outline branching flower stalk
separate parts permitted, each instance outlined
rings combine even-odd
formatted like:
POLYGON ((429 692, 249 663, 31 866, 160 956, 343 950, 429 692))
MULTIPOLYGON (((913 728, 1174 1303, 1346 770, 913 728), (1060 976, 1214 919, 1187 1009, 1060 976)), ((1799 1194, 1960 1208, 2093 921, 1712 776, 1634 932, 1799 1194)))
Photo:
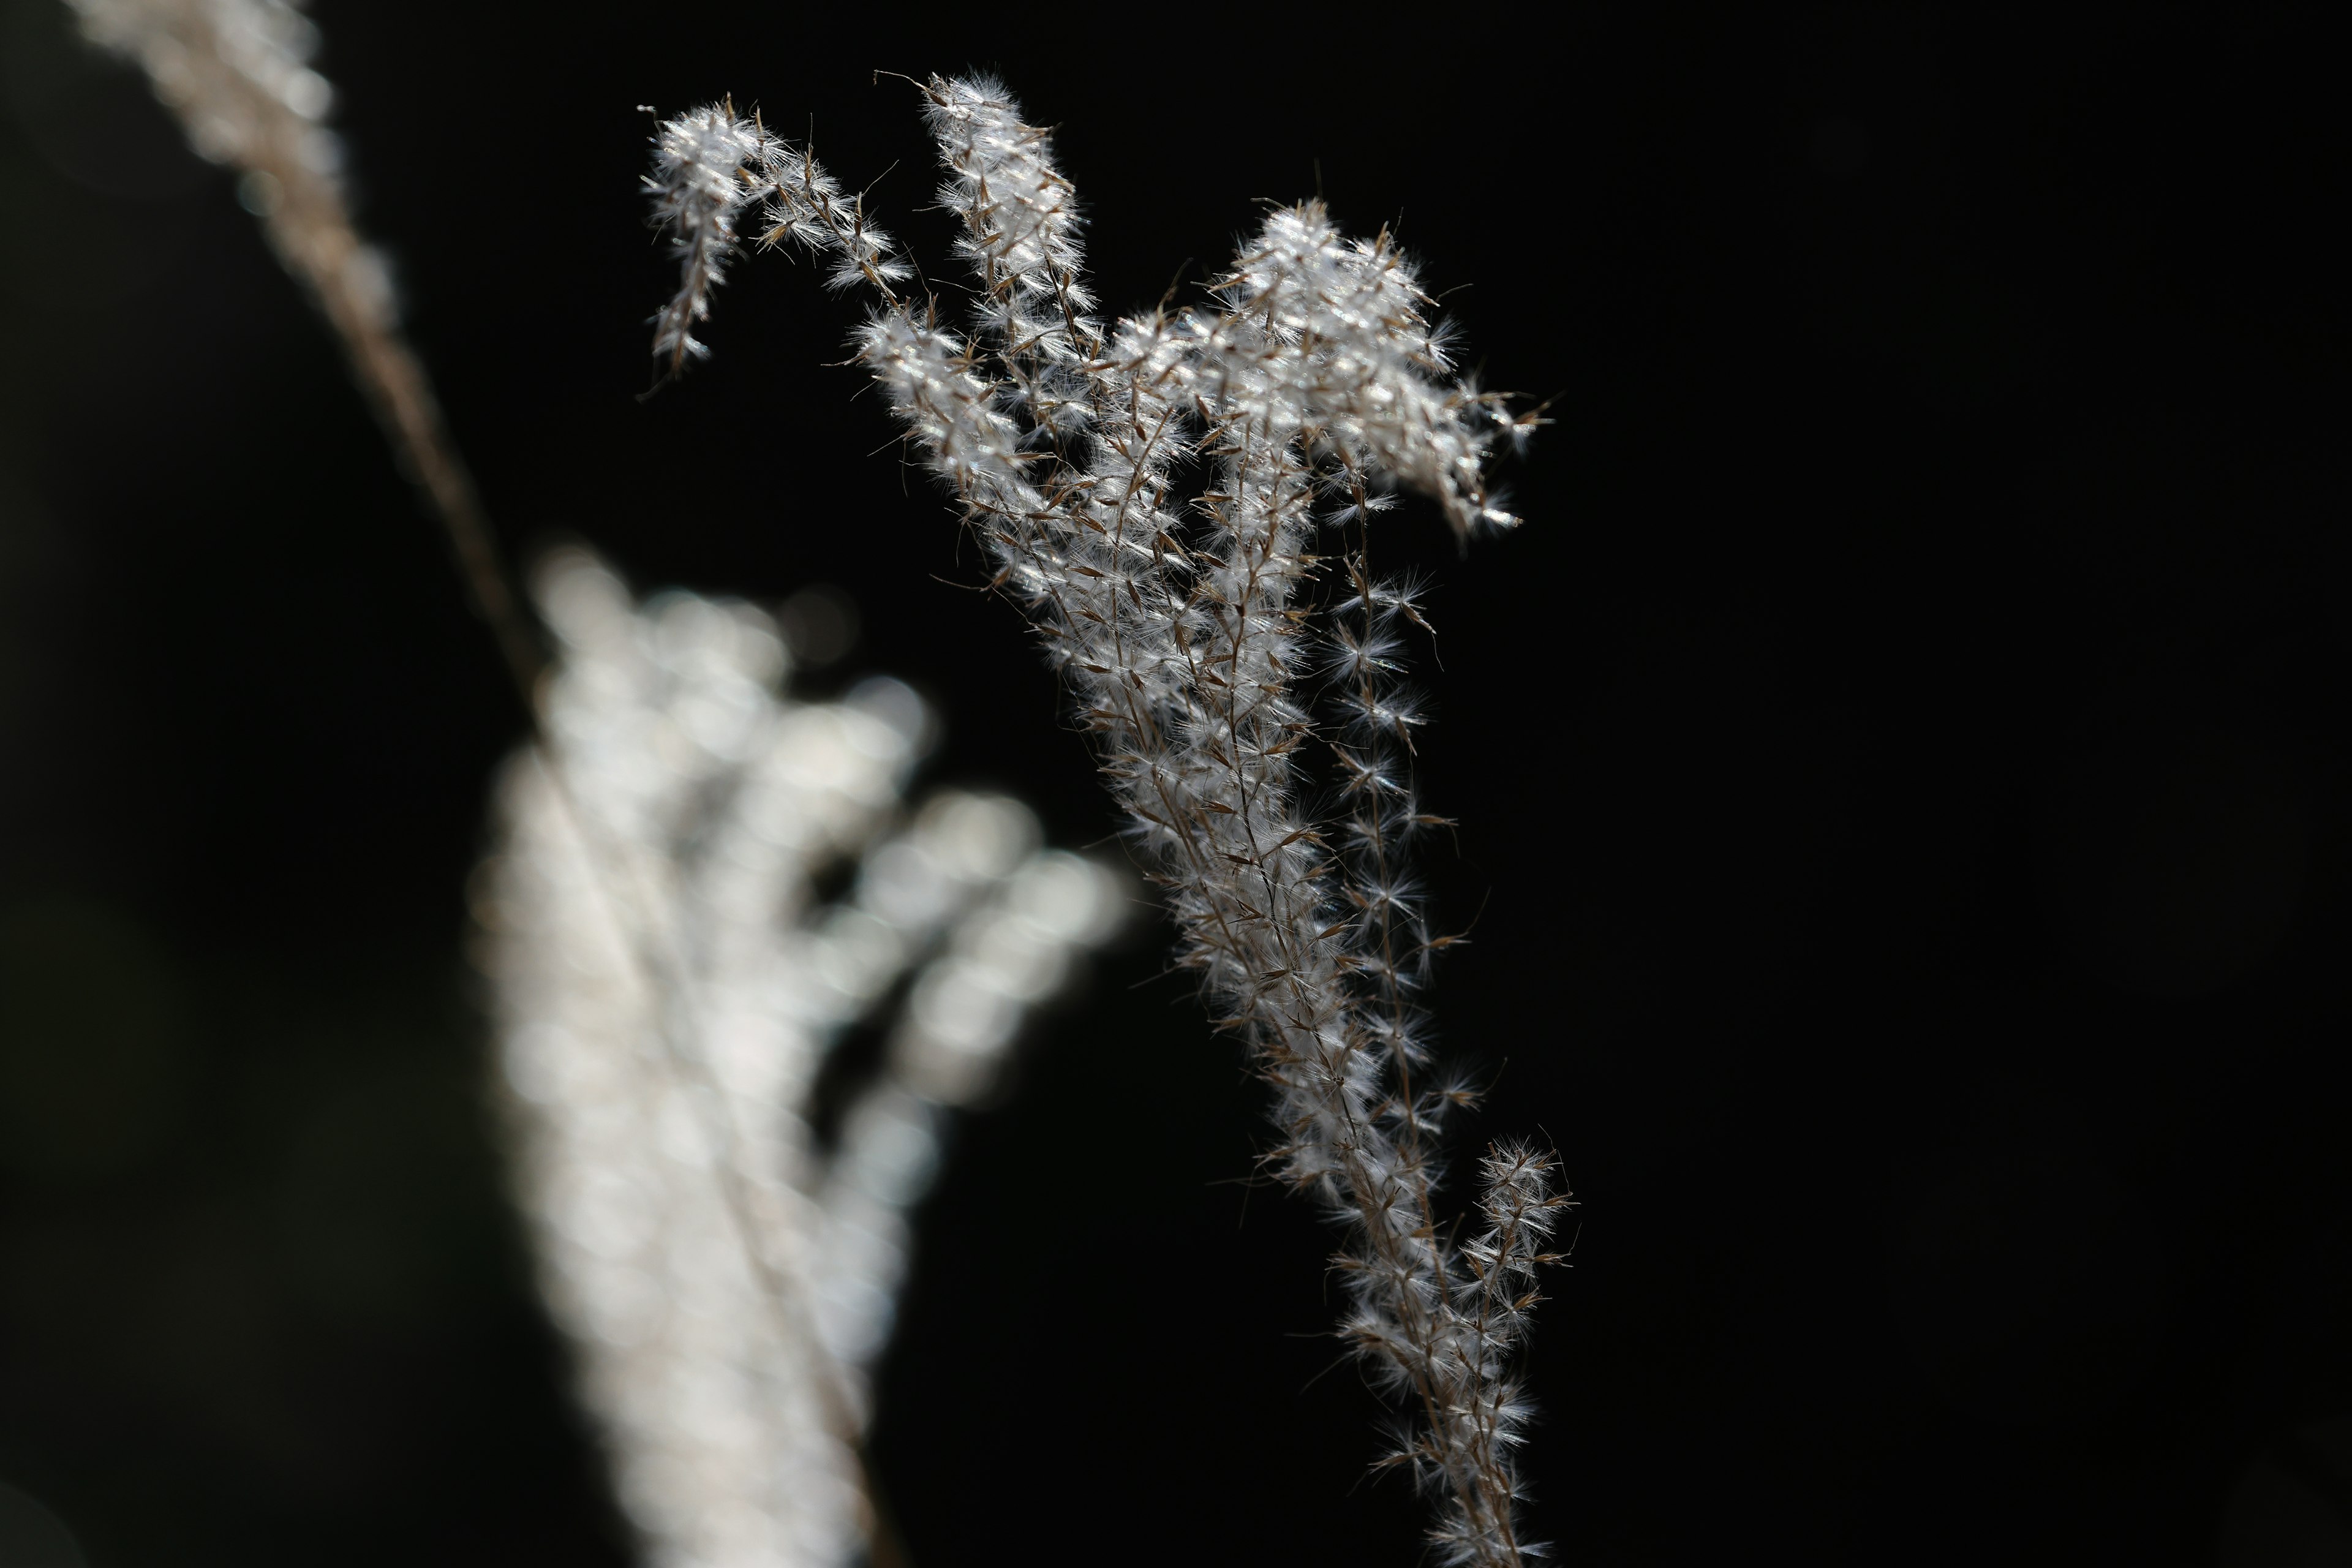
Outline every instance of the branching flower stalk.
POLYGON ((885 288, 909 276, 887 234, 864 225, 862 201, 847 197, 815 162, 767 132, 757 120, 740 120, 730 100, 664 122, 656 135, 654 170, 644 181, 657 224, 671 232, 682 273, 680 291, 656 319, 656 351, 673 374, 709 350, 692 336, 692 328, 709 316, 709 300, 738 247, 737 220, 749 201, 765 198, 769 226, 761 241, 770 247, 789 239, 836 258, 827 284, 839 289, 865 280, 885 288))
POLYGON ((1537 1550, 1519 1538, 1515 1453, 1529 1413, 1510 1370, 1565 1196, 1551 1191, 1549 1156, 1496 1148, 1483 1162, 1478 1237, 1457 1244, 1436 1203, 1438 1131, 1466 1089, 1428 1083, 1425 1029, 1412 995, 1430 951, 1404 859, 1411 837, 1434 821, 1414 803, 1404 760, 1417 715, 1400 688, 1400 624, 1421 624, 1410 593, 1370 574, 1366 524, 1396 483, 1435 499, 1458 536, 1516 522, 1488 497, 1482 472, 1494 441, 1527 431, 1496 397, 1454 381, 1413 273, 1388 236, 1351 242, 1316 203, 1273 213, 1201 307, 1102 323, 1094 316, 1071 186, 1000 84, 932 78, 923 91, 946 176, 939 199, 961 223, 956 247, 980 284, 969 335, 942 323, 935 303, 900 295, 905 264, 814 161, 721 103, 663 125, 648 191, 676 240, 681 287, 656 320, 656 353, 674 369, 702 348, 685 331, 706 316, 746 207, 763 203, 767 244, 794 243, 832 262, 835 285, 869 285, 877 306, 853 341, 925 463, 949 488, 1070 688, 1136 847, 1163 887, 1181 929, 1181 963, 1197 971, 1223 1025, 1242 1034, 1272 1087, 1284 1139, 1269 1162, 1344 1222, 1349 1338, 1410 1415, 1399 1452, 1439 1501, 1433 1537, 1446 1563, 1514 1565, 1537 1550), (1353 527, 1343 564, 1348 609, 1322 642, 1312 628, 1324 525, 1353 527), (1327 742, 1348 812, 1337 828, 1307 812, 1301 761, 1327 742), (1328 736, 1310 711, 1318 663, 1342 724, 1328 736), (1207 486, 1186 507, 1179 484, 1202 468, 1207 486))

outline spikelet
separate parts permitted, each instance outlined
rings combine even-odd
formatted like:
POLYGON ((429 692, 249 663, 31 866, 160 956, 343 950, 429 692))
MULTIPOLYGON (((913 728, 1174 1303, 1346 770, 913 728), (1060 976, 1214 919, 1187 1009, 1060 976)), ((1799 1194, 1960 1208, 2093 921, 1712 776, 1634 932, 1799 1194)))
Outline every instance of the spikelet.
POLYGON ((643 181, 656 226, 670 234, 681 277, 677 293, 654 318, 656 354, 674 375, 688 358, 707 355, 708 348, 692 336, 693 326, 709 316, 709 300, 740 247, 739 221, 752 203, 762 203, 763 247, 794 243, 813 256, 833 258, 829 282, 838 288, 866 281, 881 289, 909 275, 887 234, 864 222, 862 199, 848 197, 814 158, 768 132, 756 118, 739 118, 730 100, 662 122, 654 139, 653 168, 643 181))
POLYGON ((709 295, 719 284, 738 247, 737 223, 741 211, 761 194, 755 169, 772 139, 753 121, 737 118, 730 103, 710 106, 664 123, 656 138, 653 170, 643 182, 657 222, 673 235, 672 254, 679 262, 680 282, 677 295, 655 316, 655 351, 676 373, 688 358, 707 355, 707 347, 692 337, 692 326, 709 315, 709 295))

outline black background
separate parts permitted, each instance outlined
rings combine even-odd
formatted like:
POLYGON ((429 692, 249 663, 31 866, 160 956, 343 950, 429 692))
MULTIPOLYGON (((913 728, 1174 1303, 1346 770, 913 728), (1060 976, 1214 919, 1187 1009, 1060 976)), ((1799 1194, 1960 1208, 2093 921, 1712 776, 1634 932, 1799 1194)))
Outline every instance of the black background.
MULTIPOLYGON (((1014 787, 1073 845, 1112 826, 1050 680, 841 353, 854 310, 781 258, 748 261, 719 300, 712 363, 647 402, 644 321, 669 280, 634 194, 649 119, 730 89, 859 184, 935 273, 946 237, 910 87, 871 73, 996 66, 1061 139, 1107 302, 1129 309, 1198 282, 1267 200, 1321 192, 1356 229, 1397 220, 1488 383, 1553 401, 1554 426, 1502 473, 1528 524, 1460 558, 1426 507, 1392 513, 1378 549, 1434 579, 1425 796, 1463 824, 1430 861, 1440 923, 1472 932, 1438 977, 1443 1037, 1496 1084, 1471 1131, 1552 1141, 1584 1206, 1533 1352, 1535 1521, 1570 1563, 2352 1563, 2352 1162, 2346 1125, 2347 450, 2344 93, 2317 8, 1996 27, 1969 8, 1700 14, 1578 5, 1543 39, 1487 11, 1182 9, 1130 37, 1031 7, 998 26, 875 8, 853 38, 789 7, 319 4, 365 226, 393 252, 415 335, 510 548, 585 537, 637 580, 771 597, 826 580, 861 604, 860 667, 913 679, 949 714, 935 776, 1014 787)), ((627 1552, 499 1193, 464 899, 488 774, 521 729, 492 649, 315 321, 216 171, 193 160, 132 76, 81 56, 43 0, 8 0, 0 162, 6 363, 0 413, 0 1475, 71 1522, 95 1564, 621 1563, 627 1552)), ((1162 960, 1160 930, 1134 940, 1037 1041, 1017 1098, 971 1122, 937 1198, 885 1384, 877 1450, 917 1562, 1416 1563, 1418 1510, 1395 1480, 1366 1480, 1374 1405, 1333 1345, 1325 1233, 1294 1201, 1246 1188, 1262 1096, 1162 960)))

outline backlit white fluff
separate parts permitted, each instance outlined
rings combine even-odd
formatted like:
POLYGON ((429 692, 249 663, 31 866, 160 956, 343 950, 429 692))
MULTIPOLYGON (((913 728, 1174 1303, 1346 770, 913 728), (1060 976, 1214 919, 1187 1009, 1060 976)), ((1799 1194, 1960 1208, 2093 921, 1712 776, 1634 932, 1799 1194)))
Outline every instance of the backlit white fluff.
POLYGON ((1182 963, 1198 972, 1220 1022, 1245 1036, 1276 1094, 1276 1167, 1344 1221, 1350 1308, 1342 1328, 1405 1409, 1412 1432, 1400 1450, 1439 1501, 1433 1539, 1446 1563, 1516 1564, 1532 1549, 1519 1540, 1513 1452, 1528 1413, 1508 1372, 1558 1210, 1548 1157, 1496 1152, 1482 1166, 1481 1235, 1461 1244, 1433 1199, 1439 1122, 1467 1093, 1429 1079, 1417 985, 1430 951, 1407 861, 1412 836, 1433 822, 1413 799, 1407 763, 1417 711, 1399 682, 1405 632, 1423 624, 1410 591, 1370 574, 1362 532, 1394 484, 1431 496, 1457 534, 1515 522, 1490 497, 1482 475, 1495 439, 1525 431, 1495 398, 1453 381, 1413 272, 1389 238, 1349 240, 1314 202, 1270 215, 1200 308, 1129 319, 1106 331, 1090 313, 1074 195, 1042 132, 993 80, 931 79, 925 110, 949 177, 940 193, 978 287, 969 338, 883 282, 856 349, 929 466, 949 488, 1066 680, 1141 854, 1178 916, 1182 963), (1336 820, 1307 812, 1304 762, 1328 759, 1343 803, 1336 820), (1334 585, 1319 533, 1349 528, 1334 585), (1181 486, 1205 472, 1188 505, 1181 486))
POLYGON ((662 122, 654 140, 653 169, 642 183, 652 201, 654 223, 671 235, 681 274, 677 291, 654 320, 656 352, 674 374, 688 359, 709 352, 692 334, 692 327, 709 315, 709 299, 738 249, 740 216, 754 202, 763 203, 761 245, 771 247, 790 242, 833 263, 828 281, 839 288, 864 281, 884 288, 908 276, 887 234, 865 223, 861 199, 846 195, 813 157, 768 132, 756 118, 741 119, 723 101, 662 122))
POLYGON ((510 763, 499 792, 503 841, 482 879, 483 963, 494 981, 518 1190, 533 1230, 546 1294, 573 1342, 585 1403, 603 1426, 619 1496, 657 1568, 835 1568, 856 1558, 869 1531, 854 1453, 867 1410, 866 1369, 887 1340, 910 1242, 910 1213, 938 1166, 950 1111, 986 1091, 1027 1015, 1066 982, 1077 956, 1118 926, 1122 880, 1087 859, 1039 847, 1035 818, 1006 797, 942 790, 909 813, 900 804, 931 720, 898 682, 865 681, 838 702, 798 703, 782 693, 789 659, 772 621, 751 606, 672 593, 640 606, 593 557, 572 551, 542 570, 540 603, 563 649, 543 704, 547 743, 510 763), (811 1133, 811 1089, 827 1049, 913 975, 882 1069, 864 1086, 830 1152, 811 1133), (826 865, 854 858, 859 869, 847 897, 818 908, 811 885, 826 865))

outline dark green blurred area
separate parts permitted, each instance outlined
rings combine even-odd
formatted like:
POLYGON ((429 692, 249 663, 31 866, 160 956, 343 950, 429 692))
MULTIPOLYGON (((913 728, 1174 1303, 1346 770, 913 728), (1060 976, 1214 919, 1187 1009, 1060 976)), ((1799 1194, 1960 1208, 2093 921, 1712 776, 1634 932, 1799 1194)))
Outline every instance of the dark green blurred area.
MULTIPOLYGON (((1061 140, 1114 309, 1200 278, 1264 198, 1322 190, 1354 227, 1398 217, 1488 382, 1551 398, 1557 424, 1505 476, 1530 525, 1464 558, 1410 505, 1380 548, 1437 582, 1425 797, 1463 826, 1428 867, 1440 926, 1472 931, 1434 987, 1444 1041, 1496 1082, 1475 1131, 1550 1137, 1586 1205, 1575 1267, 1553 1280, 1532 1358, 1536 1520, 1569 1563, 2124 1563, 2273 1568, 2352 1562, 2352 688, 2347 104, 2321 8, 2000 25, 1962 10, 1863 7, 1736 17, 1586 7, 1552 39, 1447 13, 1407 40, 1299 23, 1318 67, 1260 110, 1258 75, 1198 66, 1165 103, 1099 80, 1100 32, 917 21, 818 41, 798 13, 726 9, 687 27, 636 7, 319 5, 365 224, 393 252, 415 333, 511 548, 582 535, 638 580, 774 597, 814 581, 844 584, 866 628, 852 663, 913 679, 948 715, 941 777, 1013 788, 1073 846, 1110 829, 1049 681, 840 359, 854 314, 789 262, 748 261, 719 300, 711 363, 645 403, 644 321, 667 282, 635 206, 646 117, 728 89, 818 142, 937 271, 944 237, 908 93, 871 71, 998 65, 1061 140)), ((465 907, 488 776, 521 730, 489 645, 316 323, 218 173, 194 161, 134 78, 83 56, 49 0, 4 0, 0 420, 0 1557, 62 1519, 92 1564, 623 1562, 629 1552, 500 1193, 465 907)), ((1416 1563, 1412 1500, 1363 1476, 1374 1408, 1328 1340, 1328 1237, 1296 1203, 1235 1184, 1264 1142, 1258 1091, 1143 937, 1044 1032, 1014 1100, 971 1123, 925 1226, 875 1441, 918 1562, 1416 1563)))

